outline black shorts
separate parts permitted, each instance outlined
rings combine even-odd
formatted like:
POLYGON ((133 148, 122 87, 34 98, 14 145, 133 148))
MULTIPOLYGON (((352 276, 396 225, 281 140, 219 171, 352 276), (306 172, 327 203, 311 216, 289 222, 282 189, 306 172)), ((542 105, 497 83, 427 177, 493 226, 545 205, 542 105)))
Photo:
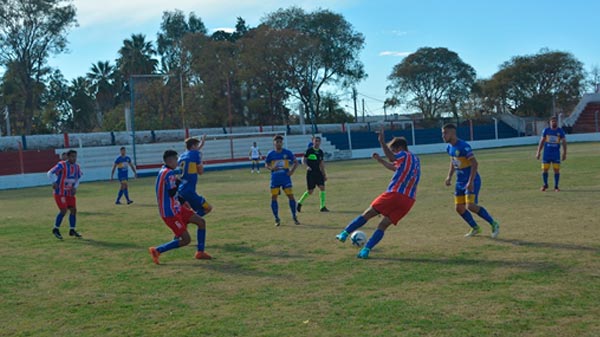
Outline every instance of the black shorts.
POLYGON ((311 190, 315 188, 315 186, 324 186, 325 182, 324 177, 321 171, 313 172, 314 171, 309 171, 306 176, 307 186, 308 189, 311 190))

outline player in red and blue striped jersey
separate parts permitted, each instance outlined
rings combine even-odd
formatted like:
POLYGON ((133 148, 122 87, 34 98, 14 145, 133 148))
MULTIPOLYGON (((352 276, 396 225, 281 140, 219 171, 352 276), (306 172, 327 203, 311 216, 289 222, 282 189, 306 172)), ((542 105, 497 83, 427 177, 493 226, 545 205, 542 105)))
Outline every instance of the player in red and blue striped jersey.
POLYGON ((112 182, 114 174, 116 168, 118 173, 118 178, 120 182, 120 188, 115 204, 119 205, 121 197, 124 195, 127 201, 127 205, 134 202, 129 198, 128 187, 128 168, 131 167, 135 178, 137 178, 137 174, 135 166, 132 162, 131 158, 126 155, 126 148, 121 146, 120 150, 120 154, 115 160, 112 168, 110 181, 111 180, 112 182))
POLYGON ((483 206, 478 205, 478 197, 481 186, 481 180, 478 170, 478 163, 469 144, 463 140, 458 138, 456 132, 457 130, 455 124, 447 124, 442 127, 442 138, 448 145, 446 150, 451 158, 449 171, 445 183, 446 186, 450 186, 452 177, 456 172, 455 199, 455 208, 457 213, 467 222, 471 229, 465 236, 470 237, 478 234, 482 231, 472 216, 471 212, 477 214, 491 225, 492 229, 492 238, 496 238, 499 233, 499 224, 491 216, 483 206))
POLYGON ((375 152, 372 157, 386 168, 395 172, 386 191, 375 199, 363 214, 351 221, 341 233, 336 236, 339 241, 345 242, 348 236, 362 226, 368 221, 379 214, 383 215, 378 227, 356 257, 364 259, 368 258, 370 252, 382 239, 387 228, 392 224, 396 225, 410 210, 415 202, 417 188, 420 178, 420 162, 417 156, 408 151, 408 147, 405 137, 394 137, 389 143, 385 144, 383 127, 379 133, 378 139, 387 161, 375 152))
POLYGON ((52 232, 57 239, 63 239, 59 229, 63 219, 68 210, 70 212, 69 219, 70 228, 69 235, 81 238, 81 235, 75 230, 76 224, 76 191, 79 185, 79 180, 82 175, 80 167, 77 163, 77 153, 74 149, 67 152, 67 160, 61 160, 52 168, 46 173, 52 183, 54 198, 59 210, 52 232))
POLYGON ((204 251, 205 245, 206 224, 204 219, 192 210, 180 204, 178 200, 178 186, 180 182, 174 170, 177 166, 178 155, 176 151, 170 150, 166 150, 163 155, 164 164, 159 173, 156 182, 156 194, 159 211, 160 216, 168 227, 173 231, 175 238, 171 241, 163 244, 157 247, 150 247, 149 251, 155 264, 159 264, 159 256, 163 253, 167 251, 188 245, 191 241, 190 235, 187 229, 188 223, 193 223, 198 226, 197 235, 198 244, 195 259, 211 259, 212 257, 204 251))
POLYGON ((543 148, 542 171, 543 185, 541 189, 542 192, 548 188, 548 172, 551 164, 554 172, 554 188, 555 192, 559 192, 560 165, 561 161, 560 149, 562 144, 562 161, 565 161, 567 156, 567 145, 565 133, 562 129, 558 127, 558 121, 554 115, 550 120, 550 127, 543 130, 536 154, 536 159, 540 160, 540 155, 543 148))

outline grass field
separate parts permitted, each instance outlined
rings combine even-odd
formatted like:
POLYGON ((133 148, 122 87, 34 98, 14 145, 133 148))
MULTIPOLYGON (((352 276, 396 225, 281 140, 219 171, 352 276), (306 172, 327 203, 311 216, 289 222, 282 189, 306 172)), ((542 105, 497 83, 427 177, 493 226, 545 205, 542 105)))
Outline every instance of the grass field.
MULTIPOLYGON (((270 207, 267 172, 252 176, 248 170, 209 172, 200 178, 199 189, 216 209, 208 217, 207 251, 216 258, 211 261, 194 260, 195 229, 191 246, 163 254, 159 266, 153 264, 146 248, 168 241, 172 236, 159 217, 155 203, 153 177, 131 181, 130 193, 135 203, 129 206, 114 206, 118 182, 83 183, 78 190, 78 228, 85 239, 69 238, 67 218, 63 224, 64 241, 57 241, 50 233, 57 210, 49 187, 0 191, 0 336, 489 336, 600 336, 600 148, 598 143, 569 144, 569 158, 563 165, 560 193, 538 191, 541 184, 539 165, 533 158, 535 146, 476 151, 484 186, 479 200, 502 225, 499 239, 489 239, 490 227, 477 217, 484 230, 480 237, 463 238, 469 228, 454 211, 452 189, 443 186, 449 159, 444 155, 421 155, 422 177, 415 207, 397 227, 390 228, 368 261, 356 259, 357 248, 337 242, 333 237, 386 187, 392 173, 371 160, 328 163, 328 214, 319 213, 317 193, 305 202, 299 226, 293 226, 285 198, 280 198, 281 228, 274 228, 270 207)), ((304 173, 301 169, 294 177, 297 198, 304 190, 304 173)), ((376 218, 363 228, 369 236, 375 228, 376 218)))

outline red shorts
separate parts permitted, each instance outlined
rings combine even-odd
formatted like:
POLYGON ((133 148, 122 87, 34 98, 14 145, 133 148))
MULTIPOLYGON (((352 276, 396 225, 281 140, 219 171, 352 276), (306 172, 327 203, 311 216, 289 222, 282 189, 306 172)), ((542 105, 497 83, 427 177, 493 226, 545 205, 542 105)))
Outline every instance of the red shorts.
POLYGON ((186 207, 182 206, 179 213, 175 216, 171 217, 164 217, 162 218, 165 223, 173 232, 177 237, 181 236, 187 229, 187 225, 190 221, 190 219, 195 213, 195 212, 186 207))
POLYGON ((67 196, 54 194, 54 199, 59 209, 76 208, 76 197, 74 196, 67 196))
POLYGON ((381 214, 389 218, 395 226, 407 213, 408 213, 414 204, 415 200, 410 198, 402 193, 392 192, 384 192, 379 196, 371 203, 371 207, 381 214))

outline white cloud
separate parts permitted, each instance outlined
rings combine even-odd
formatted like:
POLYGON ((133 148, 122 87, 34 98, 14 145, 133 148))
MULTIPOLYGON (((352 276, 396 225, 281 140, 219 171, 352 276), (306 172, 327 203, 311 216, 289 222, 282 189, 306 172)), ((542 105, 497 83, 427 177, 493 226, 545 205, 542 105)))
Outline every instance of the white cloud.
POLYGON ((406 31, 393 30, 390 32, 394 35, 399 37, 408 35, 408 32, 406 31))
POLYGON ((234 22, 237 16, 243 17, 248 23, 257 23, 264 14, 294 5, 310 10, 318 8, 329 8, 333 10, 346 7, 355 1, 333 0, 306 0, 300 1, 284 0, 171 0, 166 2, 161 0, 73 0, 77 10, 77 18, 81 27, 119 22, 124 26, 136 25, 160 19, 164 11, 171 11, 175 9, 179 9, 186 13, 193 12, 205 21, 218 17, 222 17, 234 22))
POLYGON ((403 51, 383 51, 379 53, 379 56, 388 56, 401 57, 405 57, 411 54, 411 52, 403 51))

